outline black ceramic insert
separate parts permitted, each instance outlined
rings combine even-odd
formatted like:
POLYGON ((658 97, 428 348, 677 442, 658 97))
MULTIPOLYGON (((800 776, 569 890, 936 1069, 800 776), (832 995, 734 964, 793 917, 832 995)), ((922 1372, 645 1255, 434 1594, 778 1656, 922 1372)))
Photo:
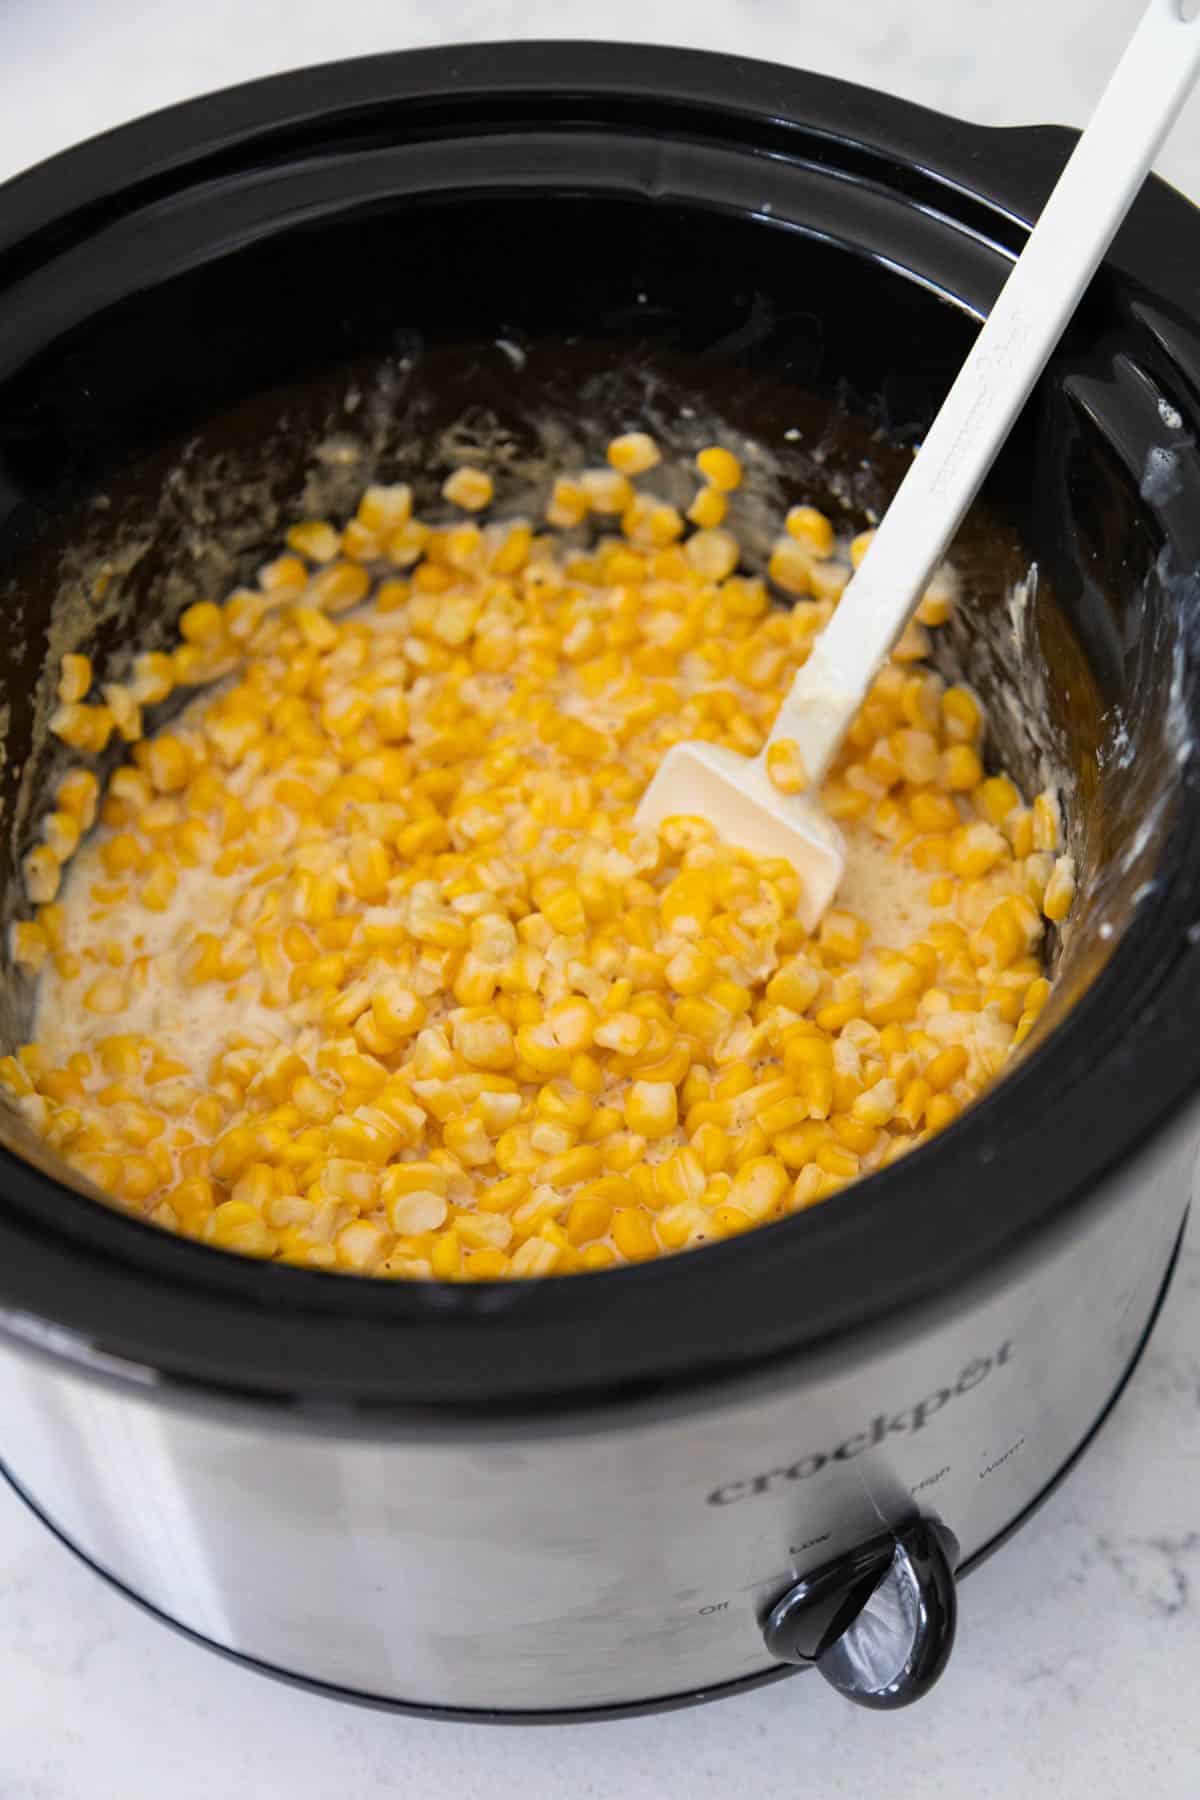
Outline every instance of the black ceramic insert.
MULTIPOLYGON (((678 451, 695 448, 715 422, 767 449, 761 505, 805 493, 855 528, 880 509, 938 403, 1072 141, 1067 132, 977 129, 860 89, 737 59, 611 45, 537 44, 416 52, 284 76, 164 112, 67 154, 9 185, 0 206, 0 698, 10 717, 0 789, 0 891, 20 910, 14 873, 58 754, 42 728, 69 588, 87 647, 114 673, 132 647, 165 641, 183 605, 249 574, 315 492, 337 501, 342 437, 364 449, 354 477, 414 475, 432 497, 457 433, 476 434, 513 502, 563 442, 579 455, 646 415, 678 451)), ((676 1384, 895 1324, 987 1286, 1070 1224, 1196 1086, 1198 965, 1189 934, 1200 884, 1200 831, 1186 735, 1196 721, 1194 570, 1200 562, 1200 354, 1194 281, 1200 225, 1187 202, 1157 181, 1144 192, 1013 438, 958 549, 975 600, 948 649, 991 700, 1003 756, 1033 784, 1046 744, 1064 763, 1087 899, 1060 963, 1068 1014, 980 1105, 928 1147, 816 1210, 733 1241, 646 1266, 538 1284, 382 1284, 247 1262, 156 1231, 72 1191, 14 1126, 0 1155, 0 1324, 68 1355, 76 1342, 176 1383, 272 1396, 287 1408, 424 1409, 430 1422, 676 1384), (1016 641, 1003 627, 1009 590, 1035 561, 1041 578, 1016 641), (1006 722, 1004 692, 1037 696, 1034 731, 1006 722)), ((28 992, 9 977, 0 1016, 7 1049, 27 1024, 28 992)))

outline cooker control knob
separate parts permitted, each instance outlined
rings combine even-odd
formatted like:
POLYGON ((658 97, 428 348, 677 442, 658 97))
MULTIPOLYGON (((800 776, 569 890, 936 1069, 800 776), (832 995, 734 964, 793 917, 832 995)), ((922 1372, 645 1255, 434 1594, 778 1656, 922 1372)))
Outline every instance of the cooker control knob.
POLYGON ((921 1517, 894 1532, 884 1533, 798 1581, 774 1602, 762 1626, 767 1648, 778 1660, 813 1666, 838 1690, 862 1706, 893 1709, 909 1703, 928 1691, 943 1671, 953 1644, 956 1621, 955 1569, 959 1547, 951 1532, 935 1518, 921 1517))

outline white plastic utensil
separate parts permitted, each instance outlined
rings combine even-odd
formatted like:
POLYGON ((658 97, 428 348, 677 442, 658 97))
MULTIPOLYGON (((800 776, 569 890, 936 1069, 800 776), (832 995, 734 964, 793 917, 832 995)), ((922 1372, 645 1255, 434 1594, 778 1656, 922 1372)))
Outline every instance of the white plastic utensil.
POLYGON ((678 814, 707 818, 727 841, 756 853, 789 859, 804 878, 799 917, 811 931, 836 893, 845 865, 841 835, 816 804, 816 791, 883 662, 906 625, 1134 198, 1200 70, 1200 0, 1151 0, 1120 62, 857 570, 783 702, 764 750, 753 760, 705 742, 685 742, 668 751, 638 809, 638 823, 655 826, 678 814), (783 739, 797 744, 807 782, 804 796, 778 792, 766 772, 769 746, 783 739))

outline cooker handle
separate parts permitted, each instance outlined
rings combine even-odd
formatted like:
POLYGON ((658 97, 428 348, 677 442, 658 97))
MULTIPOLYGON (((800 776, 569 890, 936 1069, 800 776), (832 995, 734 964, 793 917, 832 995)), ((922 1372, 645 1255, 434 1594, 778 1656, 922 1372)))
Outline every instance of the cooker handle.
POLYGON ((892 1710, 922 1697, 940 1677, 953 1647, 957 1615, 954 1571, 960 1549, 952 1533, 937 1519, 925 1515, 898 1530, 881 1535, 799 1581, 774 1603, 763 1626, 767 1649, 780 1660, 815 1667, 833 1687, 861 1706, 892 1710))

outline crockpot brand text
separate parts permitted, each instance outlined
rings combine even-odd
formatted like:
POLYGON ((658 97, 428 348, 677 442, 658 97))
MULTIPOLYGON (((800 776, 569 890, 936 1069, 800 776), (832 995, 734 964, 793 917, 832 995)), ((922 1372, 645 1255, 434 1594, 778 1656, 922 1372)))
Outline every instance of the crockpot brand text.
POLYGON ((914 1435, 923 1430, 930 1420, 954 1401, 982 1383, 996 1368, 1009 1363, 1014 1346, 1006 1340, 993 1355, 974 1358, 966 1364, 955 1382, 939 1388, 915 1404, 897 1413, 877 1415, 867 1427, 847 1437, 832 1450, 808 1454, 791 1464, 718 1486, 707 1495, 707 1504, 721 1506, 767 1492, 782 1483, 805 1480, 832 1464, 842 1463, 879 1446, 895 1435, 914 1435))

